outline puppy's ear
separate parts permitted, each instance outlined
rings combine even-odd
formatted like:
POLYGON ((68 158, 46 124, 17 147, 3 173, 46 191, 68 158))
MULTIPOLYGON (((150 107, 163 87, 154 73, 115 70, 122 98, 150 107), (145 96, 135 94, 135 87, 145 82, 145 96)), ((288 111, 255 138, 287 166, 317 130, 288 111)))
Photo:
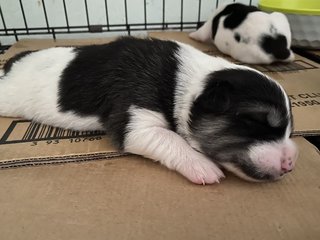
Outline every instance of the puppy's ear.
POLYGON ((211 28, 212 24, 212 19, 211 19, 206 22, 195 32, 190 33, 189 36, 191 38, 198 41, 202 42, 206 42, 210 43, 212 40, 212 32, 211 28))
POLYGON ((232 93, 233 91, 233 86, 227 81, 211 81, 207 86, 203 93, 197 98, 195 103, 202 111, 206 113, 221 114, 225 112, 232 107, 232 103, 231 99, 233 95, 232 93))

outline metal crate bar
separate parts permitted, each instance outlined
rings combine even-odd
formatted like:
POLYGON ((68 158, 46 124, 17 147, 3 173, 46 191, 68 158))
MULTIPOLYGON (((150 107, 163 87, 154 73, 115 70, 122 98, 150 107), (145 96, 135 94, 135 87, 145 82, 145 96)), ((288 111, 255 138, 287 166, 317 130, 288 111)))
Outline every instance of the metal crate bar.
POLYGON ((162 5, 162 30, 166 29, 165 28, 165 0, 163 0, 162 5))
POLYGON ((147 2, 148 1, 144 0, 144 19, 145 29, 147 29, 147 9, 146 11, 147 6, 147 2))
POLYGON ((89 30, 90 26, 89 15, 88 9, 87 0, 84 0, 85 8, 86 16, 87 24, 89 26, 87 26, 89 30))
POLYGON ((7 29, 6 25, 3 15, 3 13, 0 5, 0 14, 1 18, 5 33, 7 33, 7 29))
POLYGON ((199 23, 200 21, 201 13, 201 9, 202 5, 201 4, 201 0, 199 0, 198 11, 198 18, 197 19, 199 23))
MULTIPOLYGON (((143 0, 143 20, 139 23, 130 23, 128 16, 130 13, 127 0, 113 2, 113 4, 123 4, 125 24, 111 24, 110 14, 110 0, 101 0, 104 8, 105 24, 91 24, 92 18, 90 22, 90 8, 88 0, 83 0, 84 6, 84 17, 86 21, 86 26, 80 25, 70 26, 70 19, 71 11, 77 11, 77 9, 71 9, 68 5, 68 1, 64 0, 55 0, 61 3, 61 10, 62 16, 65 20, 65 24, 56 26, 51 22, 49 20, 48 8, 49 4, 48 1, 41 0, 43 16, 44 16, 44 27, 32 27, 28 20, 30 21, 30 17, 25 10, 26 4, 30 2, 27 0, 10 0, 10 2, 16 1, 18 9, 19 7, 24 27, 7 27, 12 24, 6 24, 6 13, 4 9, 5 4, 2 2, 0 5, 0 15, 2 26, 0 29, 0 36, 14 36, 17 41, 19 36, 34 35, 41 35, 50 34, 54 40, 58 34, 75 33, 86 33, 109 32, 116 32, 120 31, 125 32, 130 35, 132 31, 159 30, 178 30, 193 29, 199 27, 201 20, 202 7, 205 1, 199 0, 197 6, 194 10, 196 11, 196 18, 192 21, 185 22, 186 18, 184 15, 188 6, 188 2, 183 0, 177 0, 177 6, 180 2, 180 9, 174 9, 174 11, 180 11, 180 15, 179 22, 175 21, 171 22, 167 11, 172 11, 166 5, 166 1, 162 0, 162 12, 160 12, 160 19, 154 23, 148 20, 149 11, 152 12, 147 7, 151 0, 143 0)), ((215 0, 211 2, 213 7, 217 8, 224 1, 215 0)), ((248 4, 252 4, 253 0, 248 0, 248 4)))
POLYGON ((127 0, 124 0, 124 4, 125 14, 125 21, 126 25, 125 25, 127 29, 128 33, 129 36, 131 34, 130 30, 130 26, 128 24, 128 15, 127 4, 127 0))
POLYGON ((42 0, 42 4, 45 18, 47 28, 49 29, 49 25, 47 13, 45 4, 45 0, 42 0))
POLYGON ((182 32, 183 28, 183 0, 181 0, 181 4, 180 7, 181 5, 180 19, 180 29, 182 32))
POLYGON ((106 20, 108 30, 110 30, 109 27, 109 20, 108 5, 107 0, 103 1, 105 2, 105 6, 106 20))
POLYGON ((69 24, 68 16, 67 11, 65 0, 63 0, 64 11, 66 23, 68 30, 69 31, 70 31, 69 24))
POLYGON ((27 33, 28 31, 28 27, 25 14, 24 9, 22 2, 22 0, 19 0, 20 6, 20 7, 22 14, 25 26, 27 33))

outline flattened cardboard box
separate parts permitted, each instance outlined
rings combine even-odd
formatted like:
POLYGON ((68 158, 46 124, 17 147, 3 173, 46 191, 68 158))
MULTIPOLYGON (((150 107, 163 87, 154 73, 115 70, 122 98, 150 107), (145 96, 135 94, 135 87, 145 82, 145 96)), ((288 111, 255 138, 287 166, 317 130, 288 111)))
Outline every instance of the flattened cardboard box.
POLYGON ((0 172, 0 240, 84 240, 93 239, 161 240, 206 240, 210 239, 225 240, 318 240, 320 235, 320 184, 319 180, 320 164, 319 152, 309 143, 301 137, 295 139, 300 149, 300 158, 294 171, 280 181, 269 183, 249 183, 229 175, 219 184, 204 186, 194 185, 181 176, 151 161, 135 157, 128 157, 120 160, 96 161, 83 164, 71 164, 26 168, 8 169, 0 172))
MULTIPOLYGON (((317 239, 320 235, 320 209, 319 184, 320 158, 318 150, 301 136, 294 139, 300 150, 300 157, 295 170, 281 181, 264 184, 248 183, 230 175, 220 184, 205 187, 194 185, 178 174, 141 157, 129 156, 120 159, 111 158, 107 161, 96 161, 85 164, 69 164, 46 167, 8 169, 0 173, 0 239, 64 240, 77 239, 218 239, 224 240, 247 239, 271 240, 276 239, 317 239)), ((50 127, 19 119, 1 118, 0 123, 1 138, 0 151, 1 162, 7 161, 5 167, 47 163, 69 160, 75 161, 99 159, 118 154, 102 132, 74 132, 50 127)), ((31 41, 21 41, 18 51, 42 48, 55 45, 60 43, 36 41, 37 46, 31 41)), ((209 44, 208 53, 215 51, 209 44)), ((15 54, 11 48, 6 55, 15 54)), ((77 44, 67 40, 66 45, 77 44)), ((95 43, 91 41, 82 44, 95 43)))
MULTIPOLYGON (((280 83, 284 87, 290 98, 293 112, 294 122, 294 135, 308 136, 313 135, 320 135, 320 64, 303 57, 296 55, 295 61, 291 63, 278 63, 270 65, 250 65, 253 67, 272 77, 280 83)), ((188 33, 182 32, 154 32, 149 34, 150 37, 175 40, 189 44, 197 48, 210 55, 221 56, 229 60, 234 61, 229 57, 220 53, 212 44, 202 44, 193 40, 188 37, 188 33)))

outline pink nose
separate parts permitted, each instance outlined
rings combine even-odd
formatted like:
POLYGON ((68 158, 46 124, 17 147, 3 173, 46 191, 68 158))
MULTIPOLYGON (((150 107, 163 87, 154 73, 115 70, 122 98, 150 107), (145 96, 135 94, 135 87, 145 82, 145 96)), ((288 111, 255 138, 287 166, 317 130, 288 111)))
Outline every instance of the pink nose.
POLYGON ((289 172, 291 172, 293 170, 294 166, 293 161, 291 157, 285 157, 281 159, 281 170, 282 174, 289 172))
POLYGON ((295 146, 291 141, 283 150, 283 154, 281 160, 281 175, 292 171, 294 167, 297 156, 297 150, 295 146))

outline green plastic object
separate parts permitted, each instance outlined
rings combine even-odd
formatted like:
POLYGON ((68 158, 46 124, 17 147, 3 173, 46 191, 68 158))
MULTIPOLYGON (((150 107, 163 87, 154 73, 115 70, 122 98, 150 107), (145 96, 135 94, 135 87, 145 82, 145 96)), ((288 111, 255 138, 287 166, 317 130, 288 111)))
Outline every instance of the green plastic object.
POLYGON ((319 15, 320 17, 320 0, 259 0, 259 8, 265 11, 276 11, 291 14, 312 15, 319 15))

